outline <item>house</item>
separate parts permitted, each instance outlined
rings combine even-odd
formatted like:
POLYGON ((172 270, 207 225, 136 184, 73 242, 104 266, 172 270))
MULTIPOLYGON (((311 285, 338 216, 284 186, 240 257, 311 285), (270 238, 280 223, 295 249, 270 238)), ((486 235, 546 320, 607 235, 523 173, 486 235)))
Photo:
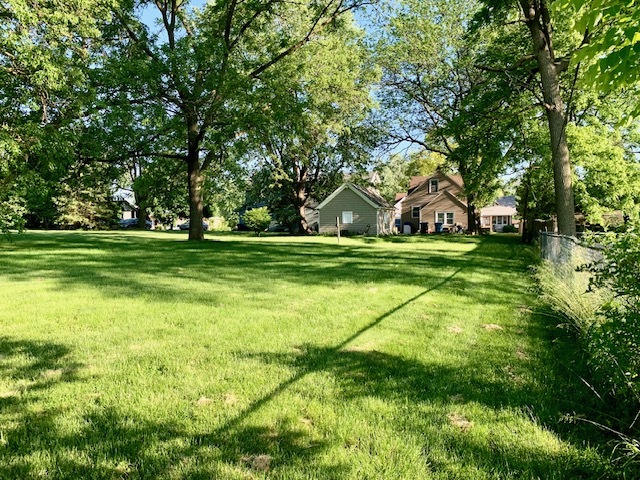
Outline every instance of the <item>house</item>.
POLYGON ((319 233, 337 233, 337 223, 339 223, 341 231, 347 231, 352 233, 378 235, 384 235, 393 233, 394 219, 394 207, 377 194, 376 190, 361 187, 347 181, 339 187, 321 203, 317 206, 319 233))
POLYGON ((136 218, 138 217, 138 208, 135 202, 135 198, 133 193, 131 190, 123 189, 118 189, 114 194, 112 198, 115 203, 119 205, 120 209, 120 219, 124 219, 124 220, 136 218))
POLYGON ((502 232, 505 225, 513 225, 517 226, 520 223, 514 218, 517 214, 516 207, 516 200, 514 196, 499 197, 494 204, 490 206, 482 208, 480 213, 481 219, 481 227, 496 232, 502 232))
POLYGON ((402 229, 402 223, 401 219, 402 211, 402 206, 403 202, 407 195, 407 192, 400 192, 395 195, 394 207, 395 211, 395 224, 396 232, 400 232, 402 229))
POLYGON ((467 204, 462 195, 463 187, 462 178, 458 175, 450 175, 438 170, 429 176, 420 176, 411 178, 407 194, 401 204, 401 220, 403 233, 412 233, 416 232, 427 233, 456 228, 467 229, 467 204))

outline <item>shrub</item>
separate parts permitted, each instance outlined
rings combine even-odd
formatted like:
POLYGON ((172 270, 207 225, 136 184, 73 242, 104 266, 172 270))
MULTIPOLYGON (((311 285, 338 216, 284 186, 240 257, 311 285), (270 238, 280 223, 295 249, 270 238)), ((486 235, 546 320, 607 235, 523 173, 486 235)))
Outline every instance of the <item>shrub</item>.
POLYGON ((587 268, 593 275, 591 283, 593 287, 610 291, 613 296, 598 309, 598 315, 602 320, 597 328, 590 333, 589 341, 592 348, 594 369, 602 383, 608 386, 610 393, 616 400, 625 420, 632 424, 639 411, 640 403, 640 236, 637 228, 633 228, 628 232, 600 237, 599 243, 604 247, 602 261, 591 264, 587 268))
POLYGON ((268 211, 267 207, 262 207, 249 210, 244 214, 244 218, 246 226, 251 230, 256 232, 259 237, 260 232, 265 231, 269 226, 271 222, 271 216, 268 211))
POLYGON ((518 231, 517 227, 516 227, 513 225, 505 225, 503 228, 502 232, 505 233, 517 233, 518 231))
POLYGON ((629 478, 640 478, 637 474, 640 470, 640 280, 640 234, 637 226, 624 233, 606 235, 597 237, 597 242, 603 247, 601 260, 585 265, 555 266, 546 262, 537 268, 536 276, 539 283, 542 297, 553 309, 564 316, 574 328, 583 346, 590 371, 590 378, 586 380, 606 406, 606 411, 598 418, 587 420, 617 434, 620 440, 616 450, 624 475, 630 474, 629 478))

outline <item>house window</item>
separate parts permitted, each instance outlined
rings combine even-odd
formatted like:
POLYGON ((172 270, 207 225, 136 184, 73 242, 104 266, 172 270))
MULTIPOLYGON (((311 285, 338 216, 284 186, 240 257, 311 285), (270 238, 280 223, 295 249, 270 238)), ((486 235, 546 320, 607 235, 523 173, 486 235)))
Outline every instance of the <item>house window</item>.
POLYGON ((412 214, 412 218, 419 218, 420 216, 420 206, 412 206, 412 211, 411 209, 412 214))
POLYGON ((444 225, 454 225, 454 213, 452 212, 437 212, 436 215, 436 223, 441 223, 444 225))
POLYGON ((508 225, 509 223, 509 216, 494 216, 493 219, 493 224, 496 225, 508 225))
POLYGON ((343 211, 342 214, 342 224, 352 224, 353 222, 353 212, 351 211, 343 211))
POLYGON ((429 189, 430 193, 434 193, 438 191, 439 183, 438 179, 434 178, 430 180, 430 187, 429 189))

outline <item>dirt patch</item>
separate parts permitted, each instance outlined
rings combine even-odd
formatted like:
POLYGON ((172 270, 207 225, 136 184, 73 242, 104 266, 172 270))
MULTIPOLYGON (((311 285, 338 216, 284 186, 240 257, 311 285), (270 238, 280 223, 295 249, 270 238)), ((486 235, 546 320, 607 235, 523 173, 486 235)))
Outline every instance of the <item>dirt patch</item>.
POLYGON ((496 324, 482 324, 482 327, 487 330, 492 331, 501 331, 505 329, 501 326, 496 324))
POLYGON ((530 357, 525 353, 522 351, 518 350, 517 352, 516 350, 516 357, 522 360, 529 360, 530 357))
POLYGON ((457 395, 453 395, 449 396, 449 401, 453 403, 462 403, 464 400, 463 396, 460 394, 455 394, 457 395))
POLYGON ((41 375, 44 379, 58 379, 62 376, 64 372, 63 369, 47 369, 42 372, 41 375))
POLYGON ((448 332, 454 334, 459 334, 465 331, 460 327, 456 326, 449 326, 447 329, 448 332))
POLYGON ((265 472, 269 470, 271 465, 272 457, 268 455, 262 454, 264 455, 257 455, 245 456, 241 457, 241 461, 248 465, 251 468, 255 470, 265 472))
POLYGON ((448 416, 450 423, 462 431, 465 432, 469 431, 473 426, 473 422, 470 421, 462 415, 455 413, 450 413, 448 416))
POLYGON ((375 344, 371 342, 370 342, 360 345, 355 345, 349 346, 343 349, 343 351, 348 352, 375 352, 375 344))
POLYGON ((197 406, 205 406, 210 404, 214 401, 212 399, 204 396, 201 396, 196 403, 197 406))
POLYGON ((231 393, 225 393, 223 397, 223 401, 225 405, 234 405, 238 403, 238 398, 235 394, 231 393))

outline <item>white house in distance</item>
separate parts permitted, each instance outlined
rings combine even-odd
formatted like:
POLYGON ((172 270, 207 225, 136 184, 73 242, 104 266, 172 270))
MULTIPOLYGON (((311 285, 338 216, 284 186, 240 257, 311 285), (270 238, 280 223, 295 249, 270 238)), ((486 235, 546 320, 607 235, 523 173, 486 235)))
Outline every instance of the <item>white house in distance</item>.
POLYGON ((481 209, 481 228, 488 228, 496 232, 502 232, 505 225, 513 225, 517 227, 519 226, 519 221, 513 218, 517 215, 516 206, 516 200, 514 196, 508 196, 504 197, 500 197, 493 205, 481 209))

